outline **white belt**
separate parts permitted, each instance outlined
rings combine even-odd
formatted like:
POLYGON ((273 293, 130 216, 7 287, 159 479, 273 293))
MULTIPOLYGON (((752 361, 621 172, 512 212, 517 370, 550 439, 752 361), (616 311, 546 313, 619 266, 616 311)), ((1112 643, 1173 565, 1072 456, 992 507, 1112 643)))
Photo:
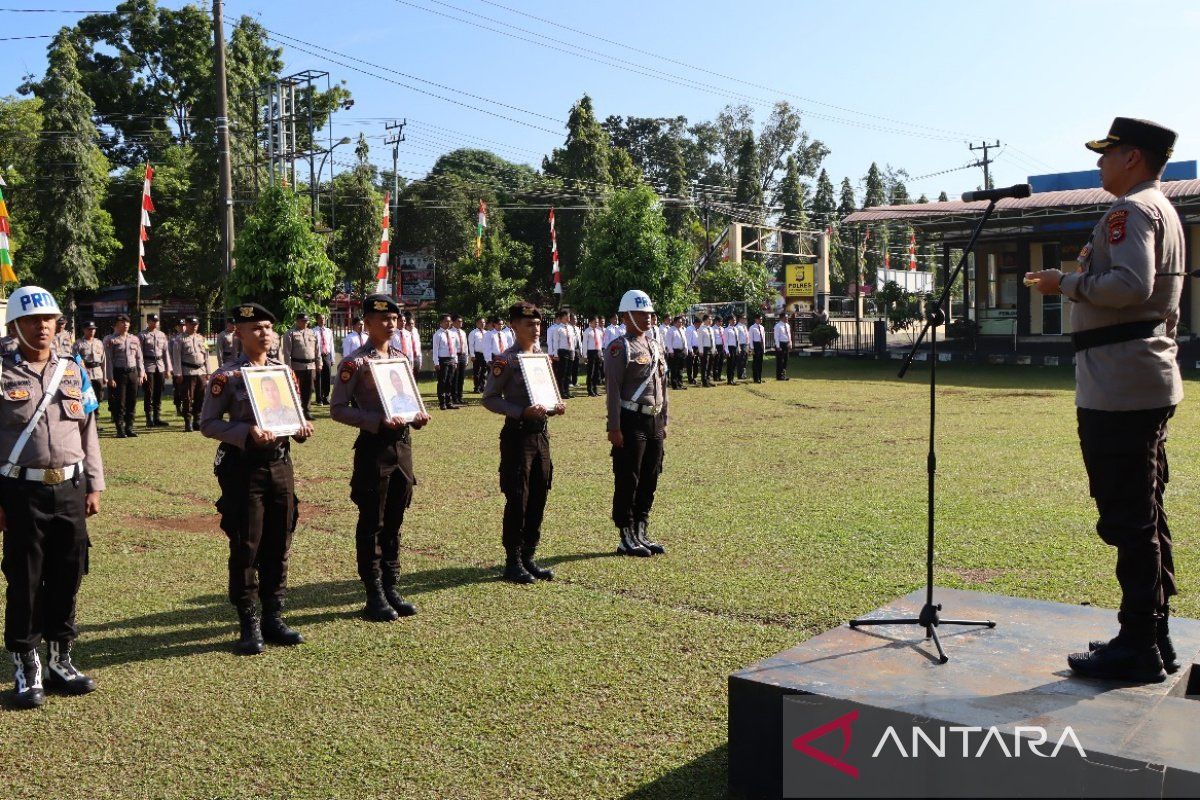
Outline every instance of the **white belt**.
POLYGON ((620 404, 622 408, 649 416, 655 416, 661 413, 662 408, 661 404, 657 406, 653 405, 641 404, 635 402, 622 400, 620 404))
POLYGON ((56 485, 73 478, 78 474, 82 474, 82 462, 59 468, 40 469, 34 468, 11 467, 4 473, 5 477, 15 478, 50 485, 56 485))

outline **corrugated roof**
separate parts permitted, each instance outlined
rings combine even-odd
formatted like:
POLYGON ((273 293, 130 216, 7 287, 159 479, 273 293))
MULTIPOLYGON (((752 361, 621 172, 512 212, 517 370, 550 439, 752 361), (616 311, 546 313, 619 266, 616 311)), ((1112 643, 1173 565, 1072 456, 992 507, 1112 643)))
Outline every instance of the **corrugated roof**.
MULTIPOLYGON (((1100 206, 1112 203, 1116 197, 1102 189, 1084 189, 1036 193, 1026 198, 1009 198, 999 201, 996 206, 996 212, 1018 212, 1026 210, 1100 206)), ((882 221, 897 219, 937 216, 984 210, 988 205, 987 201, 966 202, 958 201, 949 201, 895 206, 874 206, 848 215, 842 222, 852 223, 882 221)), ((1172 181, 1162 183, 1162 191, 1172 201, 1200 199, 1200 179, 1172 181)))

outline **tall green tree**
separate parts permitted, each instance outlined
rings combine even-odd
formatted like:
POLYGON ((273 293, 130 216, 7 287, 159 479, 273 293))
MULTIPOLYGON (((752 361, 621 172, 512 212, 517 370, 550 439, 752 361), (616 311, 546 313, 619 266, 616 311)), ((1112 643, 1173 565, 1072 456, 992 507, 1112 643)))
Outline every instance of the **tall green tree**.
POLYGON ((837 201, 832 183, 826 170, 822 169, 818 177, 812 204, 812 214, 817 224, 822 227, 830 225, 837 221, 837 201))
MULTIPOLYGON (((781 227, 790 228, 806 229, 809 224, 807 209, 807 187, 801 182, 798 162, 793 155, 787 158, 787 168, 785 176, 780 186, 780 201, 783 207, 781 222, 781 227)), ((799 253, 805 238, 797 234, 783 234, 783 250, 787 253, 799 253)), ((785 260, 793 260, 786 257, 785 260)))
POLYGON ((589 221, 585 234, 583 256, 576 276, 569 289, 573 305, 586 314, 612 314, 625 290, 640 288, 650 295, 661 315, 682 311, 695 298, 695 294, 687 289, 691 264, 689 248, 683 243, 668 236, 658 197, 651 188, 643 184, 633 188, 616 191, 607 206, 589 221))
POLYGON ((38 224, 36 194, 33 190, 37 174, 37 150, 42 130, 41 100, 35 98, 23 99, 9 96, 0 99, 0 175, 8 185, 4 191, 7 201, 11 231, 9 237, 16 274, 23 281, 28 280, 42 259, 42 240, 35 234, 38 224))
POLYGON ((742 262, 730 261, 723 261, 712 264, 702 272, 697 282, 700 302, 710 303, 745 302, 750 309, 761 309, 776 294, 770 286, 771 272, 762 264, 747 260, 742 262))
POLYGON ((946 191, 940 191, 938 198, 938 202, 948 202, 948 197, 946 191))
POLYGON ((694 215, 689 206, 683 204, 690 190, 687 167, 678 140, 668 139, 666 145, 670 151, 667 157, 669 168, 666 178, 666 204, 664 213, 667 221, 668 232, 672 237, 681 238, 686 235, 694 215))
POLYGON ((287 325, 302 311, 315 311, 328 301, 335 283, 336 267, 326 254, 323 238, 313 231, 310 219, 302 209, 299 197, 289 189, 277 185, 264 190, 238 237, 235 252, 237 268, 231 272, 228 283, 231 303, 254 299, 276 312, 287 325))
POLYGON ((37 95, 42 103, 43 130, 36 152, 37 169, 37 233, 42 243, 42 258, 35 277, 49 290, 61 293, 60 300, 69 299, 75 291, 98 288, 98 275, 118 247, 110 215, 103 207, 109 164, 95 143, 97 133, 92 121, 93 106, 81 83, 77 52, 68 29, 62 28, 53 41, 48 51, 49 65, 45 78, 37 87, 37 95))
POLYGON ((856 199, 854 190, 849 178, 844 177, 840 187, 840 196, 838 210, 839 217, 843 218, 857 210, 856 199))
MULTIPOLYGON (((890 240, 885 226, 876 226, 868 229, 869 233, 864 260, 864 282, 874 284, 877 270, 883 266, 884 260, 882 253, 886 251, 890 240)), ((864 190, 863 209, 888 204, 888 194, 883 173, 873 161, 863 181, 864 190)))
POLYGON ((380 194, 375 185, 375 168, 369 163, 369 147, 361 134, 356 150, 357 164, 354 169, 340 174, 333 179, 333 191, 338 203, 337 225, 333 234, 332 255, 340 277, 350 282, 362 295, 376 274, 382 218, 385 211, 380 194))
POLYGON ((479 256, 472 254, 463 257, 448 266, 449 278, 446 282, 446 292, 439 305, 439 309, 447 313, 460 313, 467 319, 501 313, 521 298, 532 270, 532 252, 530 246, 510 239, 502 230, 485 238, 483 250, 479 256))

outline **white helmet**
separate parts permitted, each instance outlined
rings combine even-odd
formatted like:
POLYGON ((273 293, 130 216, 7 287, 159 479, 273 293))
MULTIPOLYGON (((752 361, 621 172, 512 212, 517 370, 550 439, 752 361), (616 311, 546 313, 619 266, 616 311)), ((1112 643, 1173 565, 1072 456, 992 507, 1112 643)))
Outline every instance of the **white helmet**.
POLYGON ((626 292, 621 299, 618 309, 618 313, 622 313, 635 311, 646 312, 654 312, 653 304, 649 296, 644 291, 633 289, 626 292))
POLYGON ((40 287, 31 285, 22 287, 13 292, 7 300, 5 321, 6 325, 19 318, 35 315, 52 315, 61 317, 62 313, 54 297, 47 291, 40 287))

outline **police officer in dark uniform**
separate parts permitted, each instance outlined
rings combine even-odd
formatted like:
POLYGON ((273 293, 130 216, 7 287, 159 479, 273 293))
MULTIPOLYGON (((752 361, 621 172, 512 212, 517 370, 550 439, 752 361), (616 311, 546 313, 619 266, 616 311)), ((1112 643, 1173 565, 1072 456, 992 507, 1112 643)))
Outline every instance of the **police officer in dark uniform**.
POLYGON ((311 422, 301 421, 301 429, 293 436, 279 436, 258 426, 241 369, 247 367, 282 364, 267 357, 267 347, 276 317, 258 303, 246 302, 234 308, 231 317, 236 323, 236 335, 242 346, 240 355, 222 365, 209 381, 199 426, 204 436, 220 441, 213 468, 222 492, 216 506, 221 515, 221 526, 229 540, 229 597, 241 621, 237 651, 248 655, 262 653, 264 641, 282 645, 302 644, 304 637, 286 624, 281 616, 287 588, 288 558, 298 513, 289 440, 304 441, 314 432, 311 422), (262 598, 261 619, 257 603, 262 598))
POLYGON ((1089 652, 1071 654, 1067 663, 1080 676, 1156 683, 1180 667, 1168 633, 1169 598, 1177 593, 1170 533, 1162 501, 1169 472, 1165 450, 1168 421, 1183 396, 1176 341, 1185 266, 1186 239, 1177 213, 1161 191, 1158 179, 1173 149, 1176 133, 1153 122, 1117 117, 1106 138, 1085 145, 1099 155, 1102 187, 1117 197, 1080 255, 1080 270, 1065 275, 1055 268, 1026 275, 1042 294, 1060 294, 1071 300, 1072 340, 1076 351, 1077 421, 1083 460, 1099 515, 1097 530, 1101 539, 1117 549, 1116 575, 1122 591, 1118 636, 1108 642, 1093 642, 1089 652))
POLYGON ((138 386, 146 380, 140 339, 128 333, 130 318, 125 314, 119 314, 114 325, 114 332, 104 339, 104 363, 105 375, 110 392, 109 396, 118 438, 134 437, 138 435, 133 428, 138 386))
POLYGON ((405 511, 411 502, 416 481, 412 461, 410 428, 420 429, 429 421, 428 415, 419 414, 410 425, 392 417, 384 410, 369 370, 369 361, 399 357, 403 353, 391 346, 391 338, 399 324, 400 307, 386 294, 372 294, 364 299, 363 314, 368 340, 340 363, 331 399, 331 419, 360 429, 354 445, 351 497, 359 512, 356 530, 357 570, 366 590, 366 616, 373 621, 394 621, 400 616, 410 616, 416 613, 415 607, 403 599, 396 590, 399 570, 400 533, 405 511))
POLYGON ((533 303, 521 302, 510 307, 509 320, 516 337, 515 344, 494 358, 482 401, 484 407, 507 418, 500 434, 500 484, 506 500, 503 518, 502 542, 506 554, 505 579, 518 584, 534 583, 535 579, 553 580, 553 572, 536 564, 534 556, 541 537, 541 525, 553 472, 547 423, 548 416, 565 414, 565 405, 560 402, 550 409, 531 404, 519 361, 520 353, 534 353, 540 337, 541 312, 533 303))
POLYGON ((666 359, 661 345, 645 336, 653 307, 649 297, 640 290, 629 290, 622 298, 619 309, 626 327, 626 333, 611 343, 605 353, 607 428, 614 473, 613 520, 619 530, 619 553, 641 557, 664 553, 664 547, 648 537, 648 522, 662 466, 668 416, 667 409, 666 359))
POLYGON ((76 596, 88 564, 87 517, 98 513, 105 484, 95 417, 86 412, 82 390, 83 375, 75 359, 59 356, 54 341, 54 320, 62 314, 53 296, 37 286, 26 286, 15 291, 8 299, 6 322, 16 322, 20 350, 4 354, 0 395, 0 529, 4 530, 2 568, 7 583, 4 639, 14 667, 13 704, 19 708, 36 708, 45 702, 45 686, 76 695, 94 691, 96 683, 73 665, 71 651, 76 635, 76 596), (44 680, 39 646, 44 638, 50 645, 44 680), (31 421, 36 421, 27 440, 21 435, 31 421))

